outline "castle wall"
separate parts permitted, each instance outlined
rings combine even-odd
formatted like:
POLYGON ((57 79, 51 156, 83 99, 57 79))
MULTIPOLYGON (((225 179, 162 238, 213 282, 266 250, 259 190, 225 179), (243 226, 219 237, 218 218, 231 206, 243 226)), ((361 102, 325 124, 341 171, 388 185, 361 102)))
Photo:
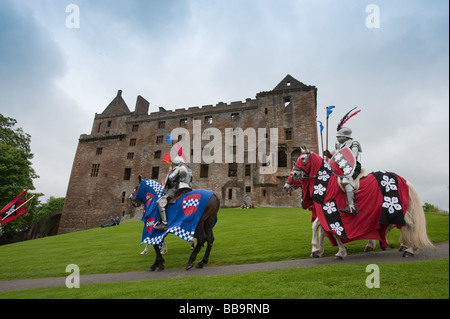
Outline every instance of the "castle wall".
MULTIPOLYGON (((301 206, 299 190, 290 197, 282 188, 293 164, 299 155, 300 146, 305 144, 318 153, 316 110, 316 99, 317 89, 313 86, 308 86, 287 75, 273 91, 258 93, 255 99, 197 107, 190 107, 186 109, 168 110, 160 107, 158 112, 148 113, 148 102, 141 97, 137 98, 135 111, 131 113, 121 97, 121 90, 102 114, 96 114, 90 135, 81 134, 74 160, 59 230, 63 233, 96 227, 108 222, 110 216, 125 218, 141 215, 141 208, 131 207, 128 197, 138 181, 138 176, 154 179, 161 183, 165 179, 168 168, 166 164, 161 162, 164 153, 170 152, 172 145, 164 140, 175 129, 188 130, 189 141, 185 135, 183 141, 191 150, 184 148, 189 157, 194 176, 192 188, 212 189, 221 200, 221 207, 240 207, 247 197, 256 206, 301 206), (265 128, 267 135, 260 139, 257 133, 257 143, 266 143, 268 154, 270 140, 274 138, 270 129, 275 127, 278 132, 278 148, 275 155, 278 159, 278 168, 274 174, 260 174, 261 162, 256 154, 256 163, 250 154, 263 144, 248 143, 248 138, 244 139, 244 145, 230 150, 234 157, 232 163, 227 163, 225 157, 227 129, 249 129, 265 128), (221 162, 206 163, 202 153, 212 140, 220 141, 222 148, 221 162), (210 129, 222 138, 209 137, 206 141, 201 138, 210 129), (236 163, 238 152, 244 152, 244 163, 236 163)), ((174 143, 178 142, 178 136, 174 136, 174 143)))

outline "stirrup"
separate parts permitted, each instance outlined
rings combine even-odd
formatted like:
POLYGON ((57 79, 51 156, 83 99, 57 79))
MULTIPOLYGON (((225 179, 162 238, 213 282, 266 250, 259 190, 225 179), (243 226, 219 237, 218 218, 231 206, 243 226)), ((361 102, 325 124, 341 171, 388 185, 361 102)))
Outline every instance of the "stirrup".
POLYGON ((352 207, 348 206, 344 208, 339 210, 341 212, 351 215, 355 216, 359 214, 359 212, 357 208, 356 207, 354 208, 350 208, 352 207))
POLYGON ((158 225, 153 227, 154 229, 161 230, 166 230, 167 228, 167 222, 162 222, 158 225))

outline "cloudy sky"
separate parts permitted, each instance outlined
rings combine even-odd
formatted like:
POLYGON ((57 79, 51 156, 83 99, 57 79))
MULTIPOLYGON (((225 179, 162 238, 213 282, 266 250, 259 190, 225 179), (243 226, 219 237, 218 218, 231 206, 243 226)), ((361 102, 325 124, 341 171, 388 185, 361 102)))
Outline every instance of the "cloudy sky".
POLYGON ((422 200, 449 210, 449 4, 447 0, 422 1, 412 0, 341 0, 191 0, 150 1, 146 0, 0 0, 0 113, 18 120, 18 125, 32 136, 33 165, 40 178, 35 181, 36 190, 48 196, 65 197, 79 135, 90 132, 95 113, 101 113, 121 88, 126 103, 132 111, 138 94, 150 101, 150 111, 157 111, 159 106, 169 109, 236 101, 254 97, 258 92, 271 90, 288 74, 308 85, 315 85, 318 89, 318 120, 325 120, 325 106, 335 105, 336 109, 330 117, 330 133, 332 142, 338 120, 353 107, 357 106, 363 111, 348 122, 363 147, 362 164, 369 172, 381 169, 395 172, 409 180, 418 188, 422 200), (368 4, 375 4, 380 11, 366 10, 368 4), (379 28, 370 28, 379 21, 379 28))

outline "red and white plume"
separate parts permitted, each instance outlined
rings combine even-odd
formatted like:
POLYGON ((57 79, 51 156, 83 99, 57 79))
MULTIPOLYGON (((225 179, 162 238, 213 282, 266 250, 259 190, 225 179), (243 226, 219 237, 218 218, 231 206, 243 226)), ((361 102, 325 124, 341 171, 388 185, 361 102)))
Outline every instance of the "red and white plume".
POLYGON ((357 108, 356 106, 355 108, 351 109, 340 121, 337 127, 337 131, 339 131, 348 120, 352 117, 359 113, 361 110, 356 111, 352 114, 351 115, 349 114, 357 108))

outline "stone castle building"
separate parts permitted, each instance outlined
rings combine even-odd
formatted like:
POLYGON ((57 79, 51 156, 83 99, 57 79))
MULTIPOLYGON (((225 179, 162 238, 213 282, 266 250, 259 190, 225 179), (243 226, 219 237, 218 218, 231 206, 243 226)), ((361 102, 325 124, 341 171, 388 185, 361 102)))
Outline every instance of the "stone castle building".
POLYGON ((141 96, 137 97, 135 110, 131 112, 121 95, 121 90, 101 114, 96 114, 91 132, 80 136, 74 160, 59 229, 59 234, 97 227, 109 221, 110 216, 130 217, 137 213, 137 209, 131 206, 128 197, 137 184, 139 175, 163 183, 168 169, 166 163, 161 163, 164 153, 169 153, 174 146, 165 140, 174 129, 173 143, 185 143, 183 148, 190 159, 189 165, 193 171, 193 188, 212 189, 221 200, 221 207, 238 207, 245 202, 260 206, 300 206, 300 194, 289 196, 282 188, 293 165, 300 154, 300 146, 305 144, 318 153, 316 112, 317 106, 317 90, 315 86, 305 85, 288 74, 273 90, 257 93, 255 99, 235 102, 172 110, 159 107, 159 111, 149 113, 149 102, 141 96), (238 137, 226 140, 233 132, 256 133, 256 143, 245 134, 244 144, 237 143, 238 137), (263 174, 261 168, 272 163, 277 162, 274 172, 263 174), (212 140, 222 146, 224 151, 206 149, 212 140), (266 156, 253 156, 266 143, 266 156), (213 162, 200 154, 210 154, 216 156, 213 162), (271 152, 269 144, 276 142, 277 149, 271 152), (227 151, 234 157, 225 159, 227 151))

